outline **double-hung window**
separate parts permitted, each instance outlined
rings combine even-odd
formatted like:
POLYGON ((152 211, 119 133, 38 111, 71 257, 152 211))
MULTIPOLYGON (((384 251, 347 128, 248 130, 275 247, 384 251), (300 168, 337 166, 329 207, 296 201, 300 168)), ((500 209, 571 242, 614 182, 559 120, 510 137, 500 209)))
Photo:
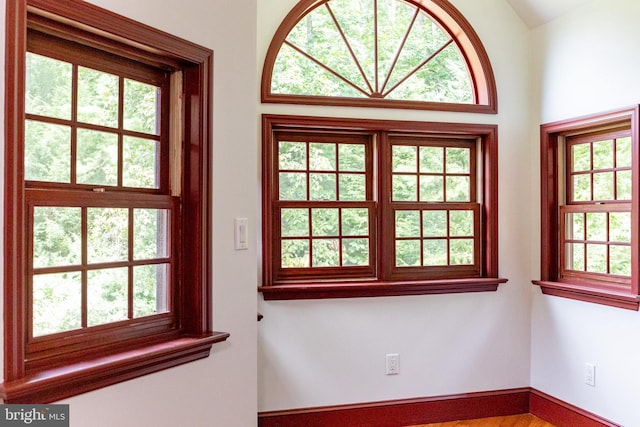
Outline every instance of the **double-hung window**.
POLYGON ((533 283, 541 285, 543 293, 638 310, 638 271, 636 267, 638 254, 638 199, 634 183, 638 182, 637 146, 638 142, 638 108, 634 108, 542 125, 541 129, 542 212, 542 279, 533 283))
POLYGON ((329 119, 276 116, 265 116, 263 195, 264 223, 263 292, 266 298, 311 298, 438 293, 493 290, 504 280, 497 277, 497 143, 495 126, 329 119))
POLYGON ((5 148, 4 381, 0 387, 0 396, 7 402, 51 402, 208 356, 213 343, 227 339, 228 333, 211 331, 210 149, 210 95, 212 51, 80 1, 11 0, 7 2, 7 95, 5 148))

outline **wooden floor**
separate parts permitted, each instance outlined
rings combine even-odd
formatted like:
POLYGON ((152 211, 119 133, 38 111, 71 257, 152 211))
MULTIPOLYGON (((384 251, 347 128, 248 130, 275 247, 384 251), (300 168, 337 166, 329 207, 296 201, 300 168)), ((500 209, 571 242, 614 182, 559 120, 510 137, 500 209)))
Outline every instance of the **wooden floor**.
POLYGON ((524 415, 519 415, 500 417, 496 417, 473 420, 456 421, 441 423, 436 423, 409 427, 555 427, 555 426, 529 414, 522 414, 524 415))

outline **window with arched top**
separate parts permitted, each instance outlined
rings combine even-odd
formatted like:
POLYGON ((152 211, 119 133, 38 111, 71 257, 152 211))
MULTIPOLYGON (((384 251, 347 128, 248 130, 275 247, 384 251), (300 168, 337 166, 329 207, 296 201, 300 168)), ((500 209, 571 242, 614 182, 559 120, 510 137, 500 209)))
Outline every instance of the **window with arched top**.
POLYGON ((272 41, 265 60, 262 79, 262 102, 403 108, 490 113, 497 113, 497 98, 494 77, 488 57, 476 33, 461 13, 445 0, 302 0, 291 11, 281 24, 272 41))

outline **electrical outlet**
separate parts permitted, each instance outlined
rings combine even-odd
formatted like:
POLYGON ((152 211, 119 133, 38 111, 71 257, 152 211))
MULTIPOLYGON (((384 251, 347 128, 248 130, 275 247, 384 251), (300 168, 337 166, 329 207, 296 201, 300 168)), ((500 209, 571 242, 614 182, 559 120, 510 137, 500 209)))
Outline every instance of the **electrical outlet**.
POLYGON ((386 375, 395 375, 399 374, 399 354, 387 354, 386 357, 386 375))
POLYGON ((595 364, 590 363, 586 363, 585 366, 585 383, 590 386, 595 387, 595 364))

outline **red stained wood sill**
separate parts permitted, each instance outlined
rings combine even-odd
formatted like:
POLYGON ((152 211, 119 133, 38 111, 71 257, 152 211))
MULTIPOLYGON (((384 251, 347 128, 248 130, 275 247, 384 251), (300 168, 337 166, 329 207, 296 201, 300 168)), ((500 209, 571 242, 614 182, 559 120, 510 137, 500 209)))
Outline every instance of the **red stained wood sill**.
POLYGON ((162 343, 82 362, 41 371, 16 380, 0 384, 0 397, 7 403, 49 403, 155 372, 207 357, 213 344, 224 341, 230 336, 226 332, 213 332, 212 333, 197 337, 184 337, 162 343))
POLYGON ((279 285, 262 286, 257 289, 263 294, 265 300, 319 299, 338 298, 372 297, 441 294, 497 291, 498 285, 508 282, 506 278, 472 278, 468 279, 453 279, 443 280, 400 282, 352 282, 330 283, 302 283, 279 285))
POLYGON ((596 289, 588 284, 583 285, 575 283, 556 282, 550 281, 534 280, 532 283, 539 286, 543 294, 561 297, 626 309, 638 311, 640 306, 640 296, 623 290, 596 289))

